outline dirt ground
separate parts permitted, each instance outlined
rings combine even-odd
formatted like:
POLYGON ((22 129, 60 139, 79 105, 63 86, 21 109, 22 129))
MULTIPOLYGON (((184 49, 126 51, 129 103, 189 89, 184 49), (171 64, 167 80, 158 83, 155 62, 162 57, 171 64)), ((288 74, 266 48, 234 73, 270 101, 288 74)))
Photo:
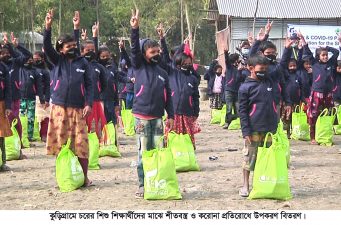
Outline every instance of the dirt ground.
POLYGON ((62 193, 58 190, 55 177, 55 157, 47 156, 43 143, 35 143, 37 147, 23 150, 30 159, 19 161, 11 161, 7 164, 12 168, 12 172, 0 173, 0 209, 54 209, 125 210, 132 209, 137 210, 148 209, 169 210, 167 209, 199 210, 218 209, 216 210, 237 209, 245 210, 266 209, 273 210, 280 209, 341 209, 341 154, 336 154, 341 142, 341 136, 334 136, 335 143, 334 147, 311 146, 309 142, 291 141, 291 167, 289 171, 289 177, 293 199, 289 201, 265 200, 247 200, 238 196, 238 189, 242 186, 241 154, 242 142, 241 131, 227 131, 218 126, 209 124, 210 115, 207 101, 203 101, 201 105, 200 123, 203 131, 196 136, 197 144, 197 158, 201 168, 200 172, 179 173, 178 178, 183 199, 176 201, 148 201, 141 199, 135 199, 134 194, 138 186, 136 168, 132 166, 137 159, 137 154, 134 137, 127 137, 119 130, 120 149, 123 158, 100 158, 101 171, 89 171, 89 176, 96 186, 85 189, 80 189, 70 193, 62 193), (213 161, 209 160, 209 156, 217 156, 219 160, 213 161), (228 152, 227 148, 238 148, 237 152, 228 152))

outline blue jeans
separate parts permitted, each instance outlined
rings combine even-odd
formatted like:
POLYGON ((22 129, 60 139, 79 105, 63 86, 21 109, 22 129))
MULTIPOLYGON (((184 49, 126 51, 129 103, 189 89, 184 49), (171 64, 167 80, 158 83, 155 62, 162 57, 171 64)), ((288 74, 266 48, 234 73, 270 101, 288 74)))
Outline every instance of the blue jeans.
POLYGON ((134 93, 127 93, 126 98, 126 109, 132 109, 133 105, 134 97, 134 93))
POLYGON ((113 101, 104 100, 103 102, 104 106, 104 111, 107 122, 108 124, 111 120, 114 125, 116 125, 117 121, 115 111, 115 102, 113 101))
POLYGON ((142 153, 143 151, 147 151, 155 149, 159 144, 163 144, 163 142, 160 142, 161 137, 163 137, 163 127, 162 118, 159 118, 151 120, 144 120, 137 118, 135 118, 135 131, 137 136, 138 158, 137 172, 138 176, 139 183, 139 187, 144 187, 144 176, 142 160, 142 153))

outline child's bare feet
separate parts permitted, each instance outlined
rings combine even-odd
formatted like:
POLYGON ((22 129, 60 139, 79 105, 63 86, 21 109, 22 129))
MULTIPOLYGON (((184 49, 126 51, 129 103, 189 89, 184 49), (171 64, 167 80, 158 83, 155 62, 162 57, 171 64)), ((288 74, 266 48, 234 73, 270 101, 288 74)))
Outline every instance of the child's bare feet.
POLYGON ((311 142, 312 145, 318 145, 318 144, 315 139, 312 139, 311 142))
POLYGON ((243 187, 239 190, 239 195, 242 197, 248 197, 249 195, 249 190, 247 188, 243 187))
POLYGON ((83 187, 85 187, 96 186, 91 182, 93 181, 91 181, 87 178, 85 178, 85 181, 83 187))

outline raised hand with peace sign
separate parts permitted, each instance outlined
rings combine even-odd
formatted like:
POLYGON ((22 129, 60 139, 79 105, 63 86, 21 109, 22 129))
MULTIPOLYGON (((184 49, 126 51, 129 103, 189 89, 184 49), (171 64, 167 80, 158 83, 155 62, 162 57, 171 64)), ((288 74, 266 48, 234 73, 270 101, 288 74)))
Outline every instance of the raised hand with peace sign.
POLYGON ((98 37, 99 31, 99 22, 95 22, 93 26, 92 27, 92 31, 93 37, 98 37))
POLYGON ((75 11, 74 17, 73 18, 74 30, 79 30, 80 26, 80 15, 79 11, 75 11))
POLYGON ((130 22, 131 26, 133 29, 137 29, 139 26, 139 10, 137 8, 134 10, 132 10, 132 16, 130 22))
POLYGON ((156 29, 158 34, 161 40, 164 36, 164 30, 163 25, 161 22, 156 29))
POLYGON ((53 17, 53 9, 52 9, 48 10, 48 11, 45 18, 45 26, 46 30, 50 30, 52 25, 53 17))

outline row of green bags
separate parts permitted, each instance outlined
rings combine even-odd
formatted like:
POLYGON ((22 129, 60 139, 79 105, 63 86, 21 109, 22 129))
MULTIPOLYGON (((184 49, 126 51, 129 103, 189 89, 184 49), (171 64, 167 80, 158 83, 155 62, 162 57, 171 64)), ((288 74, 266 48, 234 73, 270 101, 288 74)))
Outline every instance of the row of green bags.
POLYGON ((144 176, 144 199, 149 200, 162 200, 181 199, 182 197, 180 191, 172 152, 171 152, 170 148, 164 148, 156 147, 158 148, 148 151, 142 151, 142 157, 144 176))
POLYGON ((61 192, 70 192, 77 189, 83 185, 84 183, 84 175, 83 170, 78 160, 78 157, 74 154, 70 148, 71 141, 72 140, 68 139, 67 144, 63 146, 57 157, 56 162, 56 177, 57 183, 61 192))
POLYGON ((320 114, 317 120, 316 125, 316 131, 315 138, 316 142, 320 144, 320 145, 331 146, 333 145, 333 132, 334 134, 333 127, 335 121, 337 108, 333 107, 330 113, 330 115, 328 109, 324 109, 320 114))
POLYGON ((130 108, 129 110, 125 108, 125 103, 123 102, 122 106, 121 115, 124 128, 124 131, 127 136, 131 136, 135 135, 135 119, 132 113, 132 111, 130 108))
POLYGON ((194 148, 193 144, 189 135, 190 134, 178 134, 174 132, 170 132, 168 135, 168 148, 170 148, 171 152, 172 152, 176 170, 177 172, 198 171, 200 170, 199 166, 196 159, 194 148))
MULTIPOLYGON (((226 104, 224 104, 222 109, 220 110, 216 109, 212 109, 211 114, 211 119, 210 123, 213 124, 218 124, 221 126, 223 126, 225 123, 226 108, 226 104)), ((238 118, 232 121, 231 122, 228 128, 228 130, 236 130, 241 129, 241 127, 240 118, 238 118)))
POLYGON ((5 138, 6 159, 8 161, 14 160, 18 160, 20 158, 21 144, 20 138, 18 133, 15 127, 17 124, 17 119, 14 119, 11 126, 12 136, 8 137, 5 138))
POLYGON ((304 109, 304 104, 300 105, 302 106, 297 105, 295 108, 294 112, 292 114, 292 131, 291 138, 295 140, 299 140, 308 141, 310 140, 310 128, 307 119, 307 117, 306 113, 302 110, 304 109))
POLYGON ((277 139, 273 134, 269 132, 265 138, 263 147, 259 147, 258 150, 256 162, 253 179, 253 187, 248 199, 274 199, 287 200, 292 198, 289 182, 286 155, 287 150, 285 145, 281 141, 281 139, 277 139), (270 147, 267 147, 266 144, 269 137, 273 138, 272 139, 272 143, 270 147))
POLYGON ((111 122, 110 122, 104 126, 102 133, 103 141, 100 146, 99 151, 99 157, 109 156, 112 157, 121 157, 121 155, 119 151, 118 152, 116 133, 116 129, 113 123, 111 122))

